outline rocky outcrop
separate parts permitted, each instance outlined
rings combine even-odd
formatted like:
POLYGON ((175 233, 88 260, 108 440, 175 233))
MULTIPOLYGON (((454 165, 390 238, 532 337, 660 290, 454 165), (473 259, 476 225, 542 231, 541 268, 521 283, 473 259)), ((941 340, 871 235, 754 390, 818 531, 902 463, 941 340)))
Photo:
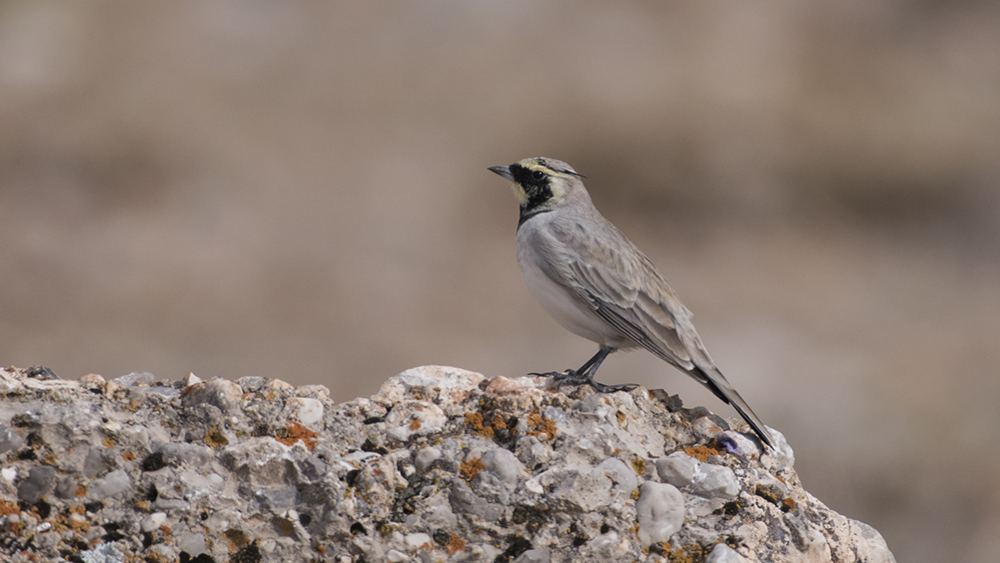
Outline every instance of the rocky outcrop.
POLYGON ((600 396, 587 389, 555 391, 543 378, 492 378, 459 369, 433 366, 412 369, 389 379, 375 396, 334 405, 323 385, 295 387, 276 379, 201 380, 192 375, 179 382, 161 381, 143 372, 110 381, 92 374, 77 381, 62 381, 43 368, 0 370, 0 560, 112 562, 411 561, 584 562, 588 561, 763 562, 893 562, 894 558, 875 529, 833 512, 802 488, 793 467, 793 453, 780 432, 771 430, 778 447, 766 451, 742 423, 716 416, 702 408, 684 409, 677 397, 643 389, 600 396))

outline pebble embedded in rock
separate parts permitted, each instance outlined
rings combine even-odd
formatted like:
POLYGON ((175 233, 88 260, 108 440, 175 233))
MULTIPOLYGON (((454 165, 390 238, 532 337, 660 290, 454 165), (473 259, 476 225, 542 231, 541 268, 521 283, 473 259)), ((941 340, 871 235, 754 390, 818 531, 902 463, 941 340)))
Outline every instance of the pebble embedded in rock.
POLYGON ((640 496, 636 504, 636 509, 639 526, 638 535, 643 547, 656 543, 669 541, 670 537, 681 529, 684 519, 685 510, 683 496, 677 488, 668 484, 647 481, 640 487, 640 496))
POLYGON ((166 512, 156 512, 143 519, 140 525, 141 529, 145 532, 150 532, 159 528, 166 522, 167 516, 166 512))
POLYGON ((508 450, 500 448, 496 448, 487 452, 482 456, 481 460, 486 469, 494 473, 506 484, 512 486, 516 486, 519 480, 525 476, 524 467, 514 454, 508 450))
POLYGON ((17 450, 24 444, 23 439, 11 428, 5 424, 0 423, 0 454, 10 450, 17 450))
POLYGON ((291 409, 296 419, 304 425, 312 427, 323 421, 324 409, 323 403, 320 400, 312 398, 294 397, 286 400, 286 406, 291 409))
POLYGON ((617 458, 608 458, 596 466, 593 471, 594 477, 599 477, 601 473, 607 471, 612 472, 616 476, 612 479, 616 481, 623 490, 630 493, 637 487, 638 482, 634 470, 626 465, 623 461, 617 458))
POLYGON ((680 488, 706 498, 733 498, 740 493, 740 484, 732 470, 727 467, 701 462, 682 452, 674 452, 668 456, 661 458, 656 461, 657 472, 660 478, 666 482, 680 488))
POLYGON ((92 482, 89 486, 86 498, 90 501, 99 501, 122 494, 131 489, 131 480, 127 472, 123 470, 116 470, 102 478, 92 482))
POLYGON ((56 469, 48 466, 36 466, 30 470, 28 475, 17 487, 17 494, 20 499, 28 504, 32 504, 36 503, 46 494, 54 488, 55 482, 56 469))
POLYGON ((524 552, 515 559, 513 563, 549 563, 552 554, 548 548, 533 548, 535 549, 530 549, 524 552))
POLYGON ((155 375, 147 371, 136 371, 120 377, 113 379, 113 381, 125 387, 136 386, 142 384, 148 385, 154 383, 157 379, 155 375))
POLYGON ((434 447, 426 447, 417 451, 414 457, 414 465, 417 470, 423 472, 427 470, 436 460, 441 458, 442 454, 441 449, 434 447))
POLYGON ((705 560, 705 563, 746 563, 746 559, 736 551, 727 545, 720 543, 714 547, 705 560))
POLYGON ((192 407, 204 403, 212 405, 220 409, 225 414, 234 414, 240 406, 243 392, 241 387, 236 383, 222 379, 215 379, 210 381, 195 384, 185 388, 182 401, 185 407, 192 407))

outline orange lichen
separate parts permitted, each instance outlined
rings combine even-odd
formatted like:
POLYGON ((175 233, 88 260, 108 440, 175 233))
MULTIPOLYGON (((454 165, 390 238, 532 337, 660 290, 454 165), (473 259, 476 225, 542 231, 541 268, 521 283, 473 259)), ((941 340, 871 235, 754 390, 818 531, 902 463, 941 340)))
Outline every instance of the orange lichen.
POLYGON ((102 440, 102 444, 107 448, 111 448, 115 447, 116 443, 116 441, 110 437, 104 437, 102 440))
POLYGON ((411 431, 415 431, 420 429, 421 427, 421 422, 419 419, 415 418, 410 422, 409 428, 411 431))
POLYGON ((5 516, 10 515, 19 514, 20 510, 17 504, 9 501, 0 500, 0 516, 5 516))
POLYGON ((537 436, 543 434, 547 435, 547 439, 551 439, 555 438, 557 430, 556 423, 550 419, 544 418, 538 414, 534 413, 528 416, 528 420, 529 426, 533 428, 527 432, 527 435, 532 436, 537 436))
POLYGON ((618 421, 619 425, 624 425, 626 422, 627 418, 624 412, 620 411, 616 411, 616 417, 618 421))
POLYGON ((134 453, 130 451, 125 451, 122 456, 125 461, 133 461, 136 457, 134 453))
POLYGON ((683 452, 688 455, 697 459, 702 462, 706 462, 710 456, 719 454, 720 450, 704 445, 694 447, 684 448, 683 452))
POLYGON ((459 467, 459 472, 465 480, 470 481, 478 474, 478 472, 486 469, 486 467, 481 460, 481 458, 472 458, 462 462, 459 467))
POLYGON ((475 433, 483 437, 492 438, 494 435, 494 431, 492 427, 484 425, 483 415, 480 413, 465 413, 465 424, 471 427, 475 433))
POLYGON ((284 429, 280 430, 275 438, 278 441, 289 446, 300 440, 305 444, 308 450, 312 450, 316 444, 316 437, 318 433, 307 428, 298 422, 289 420, 289 424, 284 429))
POLYGON ((455 534, 451 534, 446 549, 449 555, 453 555, 458 552, 464 550, 466 545, 465 541, 463 540, 455 534))
POLYGON ((495 415, 492 421, 491 426, 495 429, 507 429, 507 424, 500 415, 495 415))
POLYGON ((787 496, 783 501, 781 507, 780 507, 783 512, 788 512, 793 510, 796 508, 796 504, 795 500, 787 496))
POLYGON ((87 494, 88 490, 88 486, 82 484, 77 486, 74 490, 74 495, 78 498, 82 498, 87 494))

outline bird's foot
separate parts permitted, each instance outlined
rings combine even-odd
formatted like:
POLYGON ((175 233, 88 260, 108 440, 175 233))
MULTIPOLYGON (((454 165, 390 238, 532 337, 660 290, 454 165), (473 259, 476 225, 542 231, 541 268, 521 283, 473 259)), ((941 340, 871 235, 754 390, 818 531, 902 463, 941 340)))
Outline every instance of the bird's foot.
POLYGON ((599 393, 611 393, 619 391, 631 391, 639 386, 635 384, 607 385, 594 381, 590 376, 583 374, 571 369, 567 369, 562 372, 528 373, 528 375, 547 377, 552 377, 556 385, 557 389, 565 385, 581 385, 586 384, 599 393))

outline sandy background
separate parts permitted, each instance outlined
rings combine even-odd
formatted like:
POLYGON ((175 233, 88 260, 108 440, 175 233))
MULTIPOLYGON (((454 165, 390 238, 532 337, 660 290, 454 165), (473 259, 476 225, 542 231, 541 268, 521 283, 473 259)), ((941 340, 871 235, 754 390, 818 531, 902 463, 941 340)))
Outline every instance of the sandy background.
MULTIPOLYGON (((260 375, 329 386, 339 401, 373 393, 385 378, 413 365, 448 364, 501 376, 580 365, 595 346, 562 330, 537 307, 523 285, 512 251, 517 210, 507 185, 485 168, 540 154, 566 160, 584 175, 597 206, 651 256, 695 314, 695 323, 719 365, 766 422, 787 434, 806 487, 836 510, 876 526, 901 562, 994 562, 1000 545, 1000 8, 993 2, 847 2, 814 4, 445 2, 332 4, 245 1, 147 3, 0 1, 0 364, 48 366, 63 378, 147 370, 164 378, 260 375)), ((640 382, 734 416, 705 390, 647 353, 611 357, 600 372, 605 382, 640 382)))

